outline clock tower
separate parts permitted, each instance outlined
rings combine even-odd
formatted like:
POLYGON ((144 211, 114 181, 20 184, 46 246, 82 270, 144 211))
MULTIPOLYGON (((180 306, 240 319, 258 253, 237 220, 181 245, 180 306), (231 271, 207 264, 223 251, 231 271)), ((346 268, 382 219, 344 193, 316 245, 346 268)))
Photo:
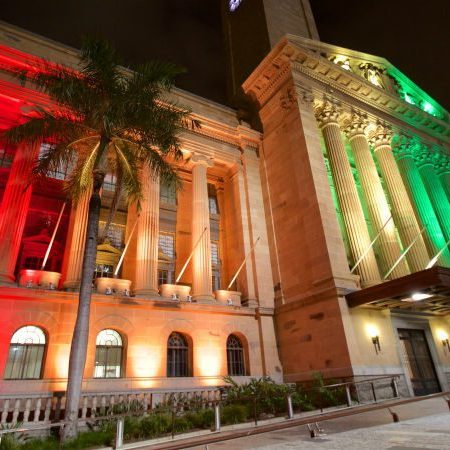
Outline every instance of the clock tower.
POLYGON ((228 71, 227 84, 229 100, 235 105, 241 95, 241 85, 262 60, 284 35, 289 34, 305 37, 310 39, 319 40, 317 29, 312 12, 309 0, 222 0, 222 22, 228 71))

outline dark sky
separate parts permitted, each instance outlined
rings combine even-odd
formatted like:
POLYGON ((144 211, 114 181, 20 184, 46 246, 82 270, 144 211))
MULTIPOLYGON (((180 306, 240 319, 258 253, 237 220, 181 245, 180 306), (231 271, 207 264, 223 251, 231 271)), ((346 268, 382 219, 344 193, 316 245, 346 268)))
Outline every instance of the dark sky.
MULTIPOLYGON (((186 67, 189 71, 177 83, 180 87, 220 102, 225 102, 225 65, 222 39, 219 0, 21 0, 3 2, 0 12, 0 19, 74 47, 79 47, 82 34, 101 35, 111 40, 128 62, 137 62, 155 58, 175 62, 186 67)), ((449 74, 450 70, 449 55, 450 34, 449 30, 450 4, 449 0, 408 0, 344 0, 310 0, 322 41, 382 56, 388 59, 445 107, 450 110, 449 74)))

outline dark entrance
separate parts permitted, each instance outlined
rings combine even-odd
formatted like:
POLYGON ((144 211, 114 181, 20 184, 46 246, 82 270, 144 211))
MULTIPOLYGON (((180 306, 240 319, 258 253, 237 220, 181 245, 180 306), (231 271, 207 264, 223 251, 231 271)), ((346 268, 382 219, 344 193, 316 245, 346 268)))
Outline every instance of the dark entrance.
POLYGON ((406 367, 407 374, 410 378, 415 396, 419 396, 433 393, 440 392, 440 388, 435 369, 431 356, 425 334, 423 330, 409 329, 398 329, 400 343, 406 367))

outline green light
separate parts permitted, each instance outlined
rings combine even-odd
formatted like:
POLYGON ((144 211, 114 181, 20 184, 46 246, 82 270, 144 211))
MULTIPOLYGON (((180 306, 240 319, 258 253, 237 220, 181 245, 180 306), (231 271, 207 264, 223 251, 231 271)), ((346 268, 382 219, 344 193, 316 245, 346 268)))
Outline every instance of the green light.
POLYGON ((432 115, 435 115, 434 107, 428 102, 426 101, 424 101, 422 107, 423 110, 428 113, 432 115))
POLYGON ((409 96, 409 94, 405 92, 404 95, 404 100, 410 104, 415 105, 416 103, 413 97, 409 96))

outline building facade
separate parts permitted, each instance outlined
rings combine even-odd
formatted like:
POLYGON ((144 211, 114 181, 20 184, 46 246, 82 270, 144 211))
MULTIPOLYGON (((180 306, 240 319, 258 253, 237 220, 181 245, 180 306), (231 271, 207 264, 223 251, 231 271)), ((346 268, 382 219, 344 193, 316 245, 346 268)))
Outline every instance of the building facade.
MULTIPOLYGON (((448 112, 385 59, 319 42, 308 2, 286 1, 283 15, 271 0, 259 1, 254 27, 265 31, 267 52, 245 81, 240 79, 248 68, 232 71, 247 49, 234 50, 232 39, 251 15, 251 2, 224 2, 224 26, 235 94, 236 79, 258 112, 259 132, 240 119, 236 111, 180 90, 173 90, 173 99, 191 108, 202 128, 183 132, 182 145, 185 157, 178 167, 184 187, 177 193, 143 175, 144 201, 139 218, 134 205, 121 202, 106 240, 99 245, 84 388, 87 392, 123 392, 153 389, 190 389, 223 384, 222 376, 251 377, 268 376, 290 382, 310 380, 315 371, 333 379, 361 379, 398 374, 403 395, 416 395, 448 389, 450 381, 450 251, 450 128, 448 112), (122 284, 110 276, 117 270, 125 245, 127 249, 119 274, 122 284), (192 260, 182 272, 192 251, 192 260)), ((41 186, 30 186, 27 182, 43 144, 35 147, 2 145, 0 156, 0 282, 0 393, 12 394, 63 391, 65 387, 86 228, 87 198, 74 206, 66 203, 61 188, 67 169, 58 170, 41 186), (56 222, 60 222, 45 269, 51 276, 40 271, 56 222)), ((26 117, 31 105, 49 106, 49 100, 28 85, 21 85, 7 73, 12 67, 32 70, 41 58, 77 67, 77 52, 6 24, 0 24, 0 129, 6 129, 26 117)), ((101 230, 106 221, 116 180, 107 176, 102 198, 101 230)))

